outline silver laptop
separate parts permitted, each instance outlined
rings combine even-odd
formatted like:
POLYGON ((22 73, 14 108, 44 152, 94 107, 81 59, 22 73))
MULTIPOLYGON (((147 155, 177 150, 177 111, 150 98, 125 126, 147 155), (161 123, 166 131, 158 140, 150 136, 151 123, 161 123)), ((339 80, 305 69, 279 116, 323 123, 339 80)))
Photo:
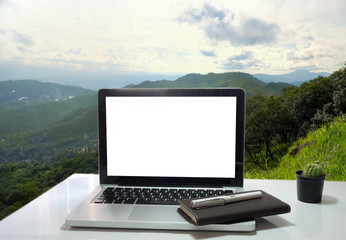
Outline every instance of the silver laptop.
POLYGON ((178 212, 178 199, 207 197, 225 193, 242 191, 243 181, 244 139, 244 107, 245 95, 243 89, 102 89, 98 93, 99 153, 99 163, 100 185, 66 217, 66 225, 73 227, 127 228, 144 229, 233 231, 251 231, 255 229, 255 221, 251 220, 244 222, 228 224, 217 224, 202 226, 195 226, 184 219, 178 212))

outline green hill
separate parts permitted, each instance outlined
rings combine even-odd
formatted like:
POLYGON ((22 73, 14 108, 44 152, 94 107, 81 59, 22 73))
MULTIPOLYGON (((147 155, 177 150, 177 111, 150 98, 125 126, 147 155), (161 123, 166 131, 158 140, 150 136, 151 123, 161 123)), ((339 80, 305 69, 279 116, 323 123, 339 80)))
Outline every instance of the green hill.
POLYGON ((18 80, 14 81, 10 80, 8 81, 0 81, 0 108, 6 108, 16 106, 26 106, 39 103, 55 101, 65 100, 76 96, 83 95, 95 94, 95 91, 93 91, 79 87, 68 86, 52 83, 46 83, 35 80, 18 80))
POLYGON ((29 160, 32 161, 44 161, 53 159, 65 151, 80 151, 80 149, 98 149, 95 145, 97 124, 97 112, 96 108, 97 98, 96 92, 78 87, 65 86, 51 83, 44 83, 33 80, 23 80, 19 81, 0 81, 0 163, 29 160), (25 98, 18 99, 19 96, 25 96, 25 98))
POLYGON ((70 99, 59 101, 55 101, 49 102, 26 106, 6 108, 0 109, 0 128, 1 138, 6 138, 7 135, 11 135, 16 134, 20 132, 37 129, 46 126, 51 123, 59 120, 63 118, 67 115, 76 110, 82 108, 96 104, 97 100, 95 92, 93 95, 87 95, 77 96, 70 99))
POLYGON ((282 87, 292 86, 286 83, 271 83, 267 84, 255 78, 251 75, 246 73, 236 72, 229 72, 227 73, 210 73, 205 75, 199 74, 188 74, 173 81, 164 80, 154 81, 146 81, 136 85, 131 84, 126 86, 125 88, 202 88, 211 87, 218 88, 216 87, 242 88, 245 90, 248 96, 256 93, 260 93, 268 95, 276 95, 280 94, 282 87))
POLYGON ((316 162, 322 165, 326 174, 326 180, 345 181, 346 171, 346 116, 343 116, 332 122, 324 125, 324 126, 314 131, 309 132, 306 137, 298 139, 290 148, 288 153, 282 158, 279 166, 271 169, 262 169, 254 168, 251 166, 246 166, 246 171, 245 176, 248 178, 284 179, 295 179, 295 171, 302 169, 305 164, 311 162, 316 162))
POLYGON ((53 159, 65 151, 73 151, 88 152, 92 150, 97 150, 97 104, 90 106, 76 109, 68 114, 63 118, 37 129, 20 132, 15 132, 6 136, 0 140, 0 163, 19 161, 47 161, 53 159))
POLYGON ((79 139, 82 135, 83 139, 89 139, 91 135, 96 139, 97 123, 97 105, 77 109, 63 119, 50 125, 46 128, 41 130, 34 135, 41 136, 48 136, 48 140, 59 143, 66 143, 73 142, 79 139))

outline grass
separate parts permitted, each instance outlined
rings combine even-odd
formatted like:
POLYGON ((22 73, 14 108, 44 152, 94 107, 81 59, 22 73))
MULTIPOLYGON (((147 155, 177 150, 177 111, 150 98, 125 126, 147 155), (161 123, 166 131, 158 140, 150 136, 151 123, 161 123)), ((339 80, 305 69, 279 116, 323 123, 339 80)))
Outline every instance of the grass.
POLYGON ((343 116, 330 123, 326 124, 319 129, 309 132, 305 138, 298 139, 290 148, 288 152, 281 160, 278 166, 271 168, 269 167, 262 169, 252 166, 248 166, 245 171, 245 178, 266 179, 295 179, 295 172, 303 168, 307 164, 305 163, 313 162, 321 164, 326 174, 326 180, 337 181, 346 181, 346 117, 343 116))

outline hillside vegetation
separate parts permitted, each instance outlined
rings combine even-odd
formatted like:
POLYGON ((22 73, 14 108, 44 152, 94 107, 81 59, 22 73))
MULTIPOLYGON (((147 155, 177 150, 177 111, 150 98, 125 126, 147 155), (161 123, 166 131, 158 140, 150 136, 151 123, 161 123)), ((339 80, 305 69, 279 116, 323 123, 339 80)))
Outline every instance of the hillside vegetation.
POLYGON ((246 118, 245 141, 246 159, 247 163, 260 169, 266 169, 274 167, 280 164, 282 157, 287 153, 288 149, 298 138, 306 136, 309 131, 314 130, 322 125, 332 121, 337 117, 346 113, 346 68, 342 68, 336 71, 328 77, 319 77, 308 82, 303 83, 298 87, 292 87, 284 88, 281 96, 274 96, 254 95, 247 98, 246 103, 246 118))
POLYGON ((295 179, 295 171, 303 169, 306 164, 310 162, 319 163, 323 167, 326 174, 326 180, 346 181, 346 116, 342 116, 329 123, 325 123, 322 127, 316 130, 309 132, 306 137, 300 138, 296 141, 293 144, 286 155, 282 157, 280 164, 276 167, 272 168, 269 167, 259 168, 250 164, 246 164, 245 177, 250 178, 286 179, 295 179))

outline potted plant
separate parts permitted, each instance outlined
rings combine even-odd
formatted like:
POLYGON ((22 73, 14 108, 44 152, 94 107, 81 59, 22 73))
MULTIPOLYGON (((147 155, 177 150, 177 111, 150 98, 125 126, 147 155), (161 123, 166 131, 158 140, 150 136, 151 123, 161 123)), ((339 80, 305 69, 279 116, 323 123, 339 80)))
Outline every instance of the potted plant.
POLYGON ((300 201, 308 203, 317 203, 321 202, 322 195, 325 177, 326 176, 322 168, 319 164, 313 163, 308 163, 303 170, 296 171, 297 189, 297 196, 300 201))

